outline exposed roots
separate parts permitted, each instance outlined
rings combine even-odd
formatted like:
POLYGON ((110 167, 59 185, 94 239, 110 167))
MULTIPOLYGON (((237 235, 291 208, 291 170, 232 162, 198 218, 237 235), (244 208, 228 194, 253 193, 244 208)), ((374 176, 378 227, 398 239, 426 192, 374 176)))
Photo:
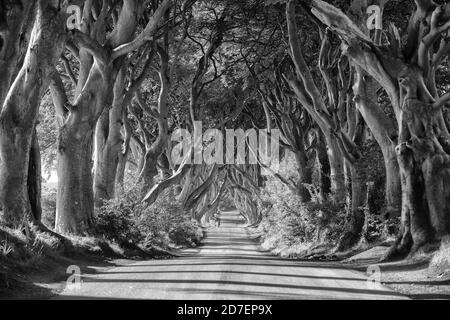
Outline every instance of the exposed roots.
MULTIPOLYGON (((58 239, 61 245, 64 252, 71 252, 73 249, 73 245, 71 241, 67 238, 62 235, 55 232, 47 228, 42 222, 35 220, 33 220, 30 224, 31 230, 34 234, 39 233, 41 233, 55 238, 58 239)), ((29 237, 29 235, 26 236, 29 237)))

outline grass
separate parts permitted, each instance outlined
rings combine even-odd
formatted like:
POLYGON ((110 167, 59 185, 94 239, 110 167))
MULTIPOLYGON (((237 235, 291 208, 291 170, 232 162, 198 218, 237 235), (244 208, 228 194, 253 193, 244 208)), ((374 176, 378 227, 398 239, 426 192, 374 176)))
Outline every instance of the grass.
POLYGON ((4 239, 0 244, 0 251, 2 256, 5 257, 6 257, 12 252, 13 248, 8 242, 6 238, 5 240, 4 239))
POLYGON ((430 262, 429 269, 429 273, 436 276, 443 278, 450 278, 450 236, 445 237, 447 238, 442 239, 441 245, 438 251, 434 253, 433 257, 430 262))
POLYGON ((40 284, 59 283, 67 278, 67 267, 71 265, 78 265, 84 273, 95 272, 91 266, 114 266, 117 259, 125 259, 129 260, 159 258, 171 258, 170 253, 154 249, 146 251, 140 248, 124 248, 112 241, 94 237, 77 237, 73 236, 67 237, 68 243, 64 244, 57 238, 47 233, 32 232, 32 236, 29 240, 20 230, 0 227, 0 298, 6 299, 17 298, 46 298, 54 295, 54 290, 40 284))

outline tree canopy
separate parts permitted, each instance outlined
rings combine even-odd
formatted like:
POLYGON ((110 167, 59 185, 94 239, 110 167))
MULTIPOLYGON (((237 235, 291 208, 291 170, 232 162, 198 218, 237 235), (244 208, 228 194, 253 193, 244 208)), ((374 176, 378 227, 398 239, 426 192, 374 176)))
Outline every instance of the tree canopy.
POLYGON ((290 220, 307 238, 327 224, 338 224, 333 250, 340 251, 373 242, 370 225, 393 226, 395 241, 385 259, 402 258, 433 246, 450 233, 450 119, 448 109, 450 99, 449 56, 450 3, 428 0, 405 1, 385 0, 346 1, 214 0, 41 0, 31 1, 5 0, 0 6, 0 224, 29 231, 30 227, 49 233, 85 235, 102 232, 98 222, 112 201, 124 205, 127 200, 149 208, 169 206, 181 216, 206 224, 223 204, 232 204, 244 215, 249 225, 278 225, 288 214, 297 217, 290 220), (43 222, 42 191, 53 179, 56 186, 56 202, 51 225, 43 222), (197 155, 207 152, 219 162, 195 162, 197 155), (189 132, 190 141, 181 139, 182 132, 189 132), (181 162, 172 156, 179 151, 181 162), (196 134, 200 122, 203 132, 196 134))

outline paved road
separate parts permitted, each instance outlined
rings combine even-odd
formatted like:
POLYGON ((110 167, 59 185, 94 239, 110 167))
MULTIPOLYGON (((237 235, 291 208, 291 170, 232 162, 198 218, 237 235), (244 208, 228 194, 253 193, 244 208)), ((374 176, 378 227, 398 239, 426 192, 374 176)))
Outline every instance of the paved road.
POLYGON ((243 221, 235 211, 222 213, 220 227, 207 230, 203 245, 196 249, 185 250, 182 257, 169 260, 154 260, 138 262, 127 266, 115 267, 98 274, 84 276, 81 289, 64 290, 58 298, 78 298, 87 299, 92 298, 175 299, 398 299, 403 297, 384 287, 371 290, 363 274, 331 264, 304 262, 281 259, 261 250, 256 242, 250 239, 248 232, 244 227, 243 221))

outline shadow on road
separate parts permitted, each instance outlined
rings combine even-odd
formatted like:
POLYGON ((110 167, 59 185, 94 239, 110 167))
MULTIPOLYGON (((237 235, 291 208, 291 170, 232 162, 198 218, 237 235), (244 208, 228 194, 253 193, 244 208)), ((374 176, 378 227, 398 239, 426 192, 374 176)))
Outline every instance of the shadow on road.
POLYGON ((222 213, 220 226, 205 230, 205 238, 198 248, 184 250, 179 258, 171 260, 155 260, 140 262, 130 265, 110 269, 100 274, 84 276, 81 290, 74 292, 64 291, 61 298, 79 299, 104 298, 197 299, 396 299, 403 297, 383 286, 370 287, 365 276, 346 267, 328 262, 297 261, 279 258, 266 251, 261 250, 257 242, 250 237, 243 220, 236 211, 222 213))

